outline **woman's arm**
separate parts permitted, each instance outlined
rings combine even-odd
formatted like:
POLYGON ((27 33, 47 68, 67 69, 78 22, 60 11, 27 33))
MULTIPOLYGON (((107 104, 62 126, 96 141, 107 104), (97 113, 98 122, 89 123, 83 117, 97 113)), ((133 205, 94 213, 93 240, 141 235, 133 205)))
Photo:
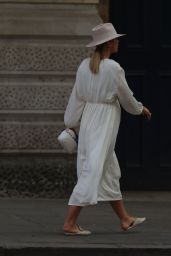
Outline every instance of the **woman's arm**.
POLYGON ((121 67, 118 71, 117 90, 117 95, 120 103, 125 110, 129 113, 134 115, 138 115, 143 114, 147 116, 150 120, 151 115, 150 111, 145 107, 141 104, 143 103, 137 101, 133 95, 133 93, 130 89, 128 85, 125 77, 125 73, 123 69, 121 67))
POLYGON ((79 80, 77 75, 76 80, 76 81, 69 99, 68 103, 64 116, 64 122, 66 127, 71 128, 75 128, 79 126, 79 122, 81 118, 82 113, 85 105, 85 103, 79 96, 77 90, 77 83, 79 83, 79 80))
POLYGON ((138 115, 142 113, 143 109, 143 107, 142 103, 137 101, 133 95, 133 93, 130 89, 128 85, 125 77, 125 73, 123 69, 121 67, 118 71, 117 88, 117 95, 120 103, 125 110, 129 113, 134 115, 138 115))

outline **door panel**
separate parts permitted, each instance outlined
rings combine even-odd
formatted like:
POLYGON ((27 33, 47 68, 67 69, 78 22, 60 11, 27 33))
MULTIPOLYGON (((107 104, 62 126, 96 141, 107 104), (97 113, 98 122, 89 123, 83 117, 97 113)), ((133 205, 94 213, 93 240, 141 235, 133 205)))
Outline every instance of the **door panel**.
POLYGON ((110 20, 114 25, 118 33, 126 33, 127 35, 120 39, 120 48, 118 54, 112 57, 121 64, 125 70, 128 83, 134 94, 137 99, 143 102, 143 104, 151 109, 152 113, 152 119, 150 122, 143 117, 132 116, 123 111, 121 124, 117 142, 116 151, 122 171, 122 178, 121 183, 122 189, 137 189, 160 190, 170 190, 171 188, 171 131, 171 116, 170 112, 171 108, 171 102, 170 98, 171 92, 171 35, 170 31, 171 17, 170 13, 171 7, 171 1, 167 0, 153 0, 149 1, 145 0, 139 1, 135 0, 129 1, 122 0, 118 1, 112 0, 110 3, 109 12, 110 20))

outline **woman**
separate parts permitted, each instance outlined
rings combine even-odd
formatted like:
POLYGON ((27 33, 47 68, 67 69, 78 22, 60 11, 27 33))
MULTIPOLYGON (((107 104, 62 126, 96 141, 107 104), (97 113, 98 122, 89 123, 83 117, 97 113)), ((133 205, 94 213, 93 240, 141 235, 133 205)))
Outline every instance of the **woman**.
POLYGON ((146 115, 150 120, 151 116, 150 111, 134 98, 132 91, 128 87, 123 70, 118 63, 113 60, 109 59, 110 55, 118 51, 118 38, 124 34, 118 34, 111 23, 106 23, 96 26, 92 31, 93 40, 87 47, 97 46, 91 57, 83 60, 78 69, 76 77, 76 81, 70 97, 64 118, 65 125, 69 128, 74 129, 79 126, 79 122, 81 119, 79 135, 77 162, 77 172, 78 180, 69 201, 69 206, 67 216, 63 228, 65 235, 87 235, 92 233, 82 229, 76 222, 82 207, 95 204, 99 201, 108 201, 119 218, 121 227, 125 231, 145 221, 145 218, 138 218, 129 215, 125 209, 123 204, 119 181, 121 175, 119 165, 115 154, 114 149, 120 121, 120 104, 129 113, 135 115, 146 115))

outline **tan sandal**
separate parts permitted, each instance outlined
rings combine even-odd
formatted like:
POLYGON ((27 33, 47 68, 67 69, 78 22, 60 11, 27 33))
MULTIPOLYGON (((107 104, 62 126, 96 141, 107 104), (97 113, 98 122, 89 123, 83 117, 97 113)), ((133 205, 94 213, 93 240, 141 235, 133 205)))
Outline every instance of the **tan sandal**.
POLYGON ((141 218, 137 218, 139 217, 135 218, 135 220, 129 225, 127 229, 125 229, 125 231, 129 230, 137 226, 138 225, 142 224, 146 219, 145 217, 141 218))
POLYGON ((78 225, 77 226, 78 230, 74 231, 64 231, 64 235, 72 236, 77 235, 90 235, 91 233, 91 231, 87 230, 85 230, 78 225))

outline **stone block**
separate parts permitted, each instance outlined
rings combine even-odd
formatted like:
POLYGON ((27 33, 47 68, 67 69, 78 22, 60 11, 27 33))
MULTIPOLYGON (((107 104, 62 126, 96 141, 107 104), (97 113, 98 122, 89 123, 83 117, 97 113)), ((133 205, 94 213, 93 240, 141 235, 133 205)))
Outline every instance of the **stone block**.
POLYGON ((1 87, 0 96, 0 115, 2 112, 2 110, 21 110, 21 111, 25 110, 29 111, 38 110, 52 110, 52 111, 56 110, 64 111, 68 102, 69 97, 73 86, 75 81, 68 81, 67 83, 58 81, 55 78, 55 81, 41 81, 41 79, 25 79, 25 81, 17 78, 7 82, 5 81, 0 81, 0 89, 1 87))
POLYGON ((61 72, 65 72, 69 71, 76 72, 77 68, 80 63, 84 58, 89 56, 91 50, 85 47, 86 43, 79 43, 71 40, 66 43, 64 40, 63 44, 60 40, 36 40, 15 40, 10 39, 6 40, 0 40, 0 72, 7 71, 20 71, 27 72, 25 71, 34 72, 50 71, 61 72))
POLYGON ((28 151, 34 153, 34 149, 37 152, 39 149, 41 153, 41 151, 44 150, 48 151, 53 150, 61 150, 61 147, 58 142, 57 139, 58 134, 64 129, 64 125, 62 121, 62 123, 54 122, 49 122, 51 121, 45 122, 42 121, 38 122, 18 122, 12 121, 14 122, 0 122, 0 153, 5 151, 14 152, 12 151, 17 152, 19 153, 23 151, 28 151))
POLYGON ((6 3, 0 3, 0 35, 21 36, 21 35, 34 37, 35 36, 42 36, 44 39, 48 36, 64 36, 69 37, 77 36, 90 37, 90 32, 92 27, 97 24, 101 22, 99 17, 97 16, 97 12, 96 5, 92 4, 87 5, 77 4, 78 5, 70 4, 55 4, 51 3, 47 4, 29 4, 29 2, 24 4, 17 2, 19 3, 4 4, 6 3))
POLYGON ((56 154, 56 156, 49 156, 45 155, 41 157, 39 156, 25 156, 5 157, 1 157, 0 166, 0 197, 5 197, 9 196, 12 197, 32 197, 53 198, 68 197, 72 190, 76 181, 76 159, 67 155, 60 156, 56 154))

